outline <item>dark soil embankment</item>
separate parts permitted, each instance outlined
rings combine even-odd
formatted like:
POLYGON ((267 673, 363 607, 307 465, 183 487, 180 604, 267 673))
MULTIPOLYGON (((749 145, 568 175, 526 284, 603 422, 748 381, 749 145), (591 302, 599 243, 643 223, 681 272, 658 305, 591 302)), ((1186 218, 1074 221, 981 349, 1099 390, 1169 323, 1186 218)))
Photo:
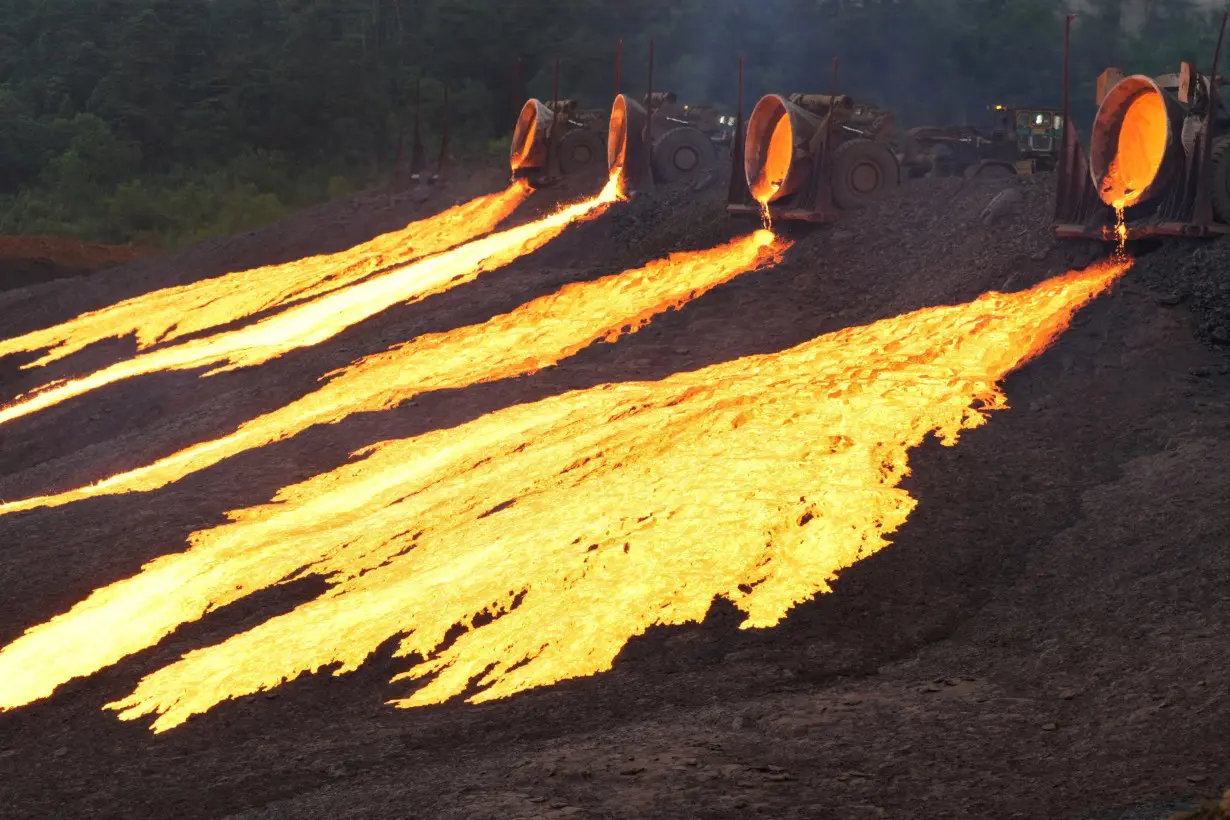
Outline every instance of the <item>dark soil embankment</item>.
POLYGON ((120 265, 155 254, 152 249, 84 243, 76 240, 57 237, 0 236, 0 292, 54 280, 80 276, 120 265))
MULTIPOLYGON (((366 192, 314 207, 261 229, 207 241, 182 251, 153 256, 136 254, 116 260, 117 264, 89 267, 70 257, 61 265, 70 277, 91 269, 98 274, 70 282, 23 279, 6 287, 0 283, 0 333, 9 336, 50 325, 142 293, 314 255, 341 251, 484 193, 500 190, 508 181, 503 169, 494 166, 453 172, 439 187, 366 192)), ((0 277, 3 270, 3 247, 0 243, 0 277)))
MULTIPOLYGON (((799 607, 778 629, 744 632, 731 607, 717 603, 704 624, 652 631, 630 643, 611 672, 479 707, 456 704, 407 712, 382 706, 401 663, 383 652, 351 676, 305 676, 268 697, 240 698, 158 738, 99 709, 145 674, 190 649, 252 625, 318 591, 294 585, 270 591, 181 630, 161 645, 29 708, 0 716, 0 801, 6 817, 363 818, 879 818, 1083 818, 1111 806, 1221 790, 1230 780, 1224 754, 1230 714, 1223 650, 1230 639, 1228 478, 1230 385, 1207 323, 1219 312, 1224 244, 1164 249, 1144 258, 1115 290, 1089 307, 1052 349, 1006 382, 1011 407, 949 449, 929 444, 914 455, 908 487, 920 505, 886 550, 842 573, 831 594, 799 607)), ((1050 180, 1022 182, 1015 210, 984 223, 983 212, 1008 183, 923 180, 870 211, 803 235, 779 267, 738 278, 614 344, 600 344, 532 377, 421 397, 414 406, 355 418, 220 464, 154 494, 100 500, 0 519, 0 643, 183 543, 190 531, 221 522, 225 510, 268 501, 279 487, 337 466, 364 444, 456 424, 496 408, 602 382, 653 378, 752 353, 783 349, 817 335, 928 305, 966 301, 989 289, 1020 289, 1089 260, 1088 246, 1055 242, 1048 233, 1050 180)), ((270 366, 199 381, 191 373, 148 378, 5 428, 3 497, 81 483, 216 434, 306 392, 327 371, 420 333, 477 322, 572 281, 600 276, 684 247, 704 247, 758 226, 724 216, 720 180, 705 191, 675 190, 627 203, 511 266, 421 303, 389 310, 318 347, 288 355, 270 366)), ((323 224, 314 218, 277 236, 310 235, 323 224)))

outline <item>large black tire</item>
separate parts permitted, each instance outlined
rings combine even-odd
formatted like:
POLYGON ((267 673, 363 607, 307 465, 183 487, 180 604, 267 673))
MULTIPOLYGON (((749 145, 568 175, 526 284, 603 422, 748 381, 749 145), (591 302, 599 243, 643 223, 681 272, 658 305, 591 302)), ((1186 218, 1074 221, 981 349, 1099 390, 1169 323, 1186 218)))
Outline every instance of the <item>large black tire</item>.
POLYGON ((668 184, 699 175, 712 168, 716 160, 716 151, 710 139, 697 129, 685 125, 664 133, 654 145, 652 155, 652 166, 655 178, 659 182, 668 184))
POLYGON ((1215 139, 1212 152, 1212 199, 1216 217, 1223 223, 1230 223, 1230 134, 1215 139))
POLYGON ((588 171, 606 163, 606 148, 601 137, 595 131, 588 129, 576 129, 561 137, 558 147, 559 151, 559 164, 561 173, 568 175, 588 171))
POLYGON ((885 197, 900 184, 900 167, 894 154, 886 145, 863 139, 856 139, 844 143, 835 150, 832 159, 832 190, 835 204, 843 210, 859 210, 885 197))

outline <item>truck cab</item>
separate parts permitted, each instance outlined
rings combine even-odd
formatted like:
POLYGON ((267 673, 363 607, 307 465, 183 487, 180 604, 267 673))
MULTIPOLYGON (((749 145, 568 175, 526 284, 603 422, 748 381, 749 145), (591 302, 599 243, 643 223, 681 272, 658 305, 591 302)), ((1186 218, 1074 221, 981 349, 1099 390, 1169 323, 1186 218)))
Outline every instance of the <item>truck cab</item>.
POLYGON ((1063 114, 1059 110, 1047 108, 1016 108, 1000 105, 991 106, 995 124, 992 140, 1002 146, 1001 154, 1016 164, 1018 173, 1051 170, 1056 166, 1063 133, 1063 114))

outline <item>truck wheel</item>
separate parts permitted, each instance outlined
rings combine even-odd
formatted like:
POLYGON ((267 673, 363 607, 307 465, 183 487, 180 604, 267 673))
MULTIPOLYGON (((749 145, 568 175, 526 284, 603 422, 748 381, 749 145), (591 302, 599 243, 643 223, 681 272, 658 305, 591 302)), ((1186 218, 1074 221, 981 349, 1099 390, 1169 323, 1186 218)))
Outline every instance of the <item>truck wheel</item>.
POLYGON ((714 165, 716 158, 715 150, 709 138, 695 128, 684 126, 667 131, 653 146, 652 157, 652 166, 656 180, 663 183, 671 183, 700 174, 708 170, 714 165))
POLYGON ((606 152, 602 139, 594 131, 587 129, 576 129, 563 136, 558 144, 560 173, 569 175, 589 170, 605 162, 606 152))
POLYGON ((1230 133, 1215 139, 1212 154, 1212 196, 1215 215, 1222 223, 1230 223, 1230 133))
POLYGON ((894 155, 886 145, 863 139, 854 139, 842 144, 834 151, 832 159, 832 190, 835 204, 843 210, 856 210, 864 208, 885 196, 899 185, 900 168, 894 155))

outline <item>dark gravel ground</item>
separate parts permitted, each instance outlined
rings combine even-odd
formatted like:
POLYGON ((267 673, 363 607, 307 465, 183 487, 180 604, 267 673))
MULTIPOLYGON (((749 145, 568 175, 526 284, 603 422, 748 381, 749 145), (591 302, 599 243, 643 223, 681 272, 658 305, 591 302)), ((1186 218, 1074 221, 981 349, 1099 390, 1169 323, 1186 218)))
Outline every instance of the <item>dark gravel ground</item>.
POLYGON ((1183 304, 1198 318, 1197 334, 1201 341, 1230 352, 1230 238, 1211 242, 1177 241, 1166 244, 1149 254, 1136 271, 1136 279, 1162 292, 1161 304, 1183 304))
MULTIPOLYGON (((1230 386, 1211 322, 1226 322, 1224 243, 1155 249, 1045 354, 1006 380, 1010 408, 951 448, 927 444, 915 454, 907 486, 920 505, 886 550, 842 573, 831 594, 799 607, 776 630, 744 632, 731 607, 716 603, 703 624, 651 631, 629 643, 611 672, 479 707, 456 704, 406 712, 382 707, 400 663, 384 651, 351 676, 307 676, 280 688, 276 698, 243 697, 156 739, 98 708, 178 653, 261 621, 320 590, 290 585, 211 615, 158 646, 28 708, 0 716, 0 814, 5 817, 296 818, 831 818, 1151 820, 1229 785, 1230 685, 1223 674, 1230 613, 1227 603, 1230 386)), ((1014 183, 928 179, 837 225, 808 232, 782 225, 797 243, 779 266, 726 284, 615 344, 598 344, 532 377, 423 397, 415 406, 349 420, 227 462, 145 497, 107 499, 0 519, 0 644, 158 555, 181 549, 188 532, 220 522, 224 511, 268 500, 279 486, 336 467, 366 443, 452 425, 491 409, 613 380, 650 379, 751 353, 781 350, 824 333, 929 305, 964 302, 988 290, 1016 290, 1089 261, 1100 249, 1049 236, 1050 179, 1014 183), (1006 188, 1018 189, 1002 213, 983 216, 1006 188)), ((757 226, 723 215, 721 175, 703 191, 679 187, 627 203, 506 268, 421 303, 392 309, 324 344, 258 369, 199 381, 192 373, 151 377, 5 429, 0 496, 77 484, 178 449, 305 393, 321 374, 420 333, 477 322, 572 281, 594 278, 681 248, 707 246, 757 226)), ((252 259, 321 249, 326 225, 360 238, 397 226, 393 208, 321 210, 262 234, 107 273, 115 298, 252 259)), ((85 295, 62 285, 0 302, 4 334, 112 295, 93 283, 85 295)), ((519 220, 583 192, 580 182, 538 196, 519 220)), ((85 350, 66 366, 85 370, 121 353, 85 350)), ((0 400, 25 384, 0 384, 0 400)))

